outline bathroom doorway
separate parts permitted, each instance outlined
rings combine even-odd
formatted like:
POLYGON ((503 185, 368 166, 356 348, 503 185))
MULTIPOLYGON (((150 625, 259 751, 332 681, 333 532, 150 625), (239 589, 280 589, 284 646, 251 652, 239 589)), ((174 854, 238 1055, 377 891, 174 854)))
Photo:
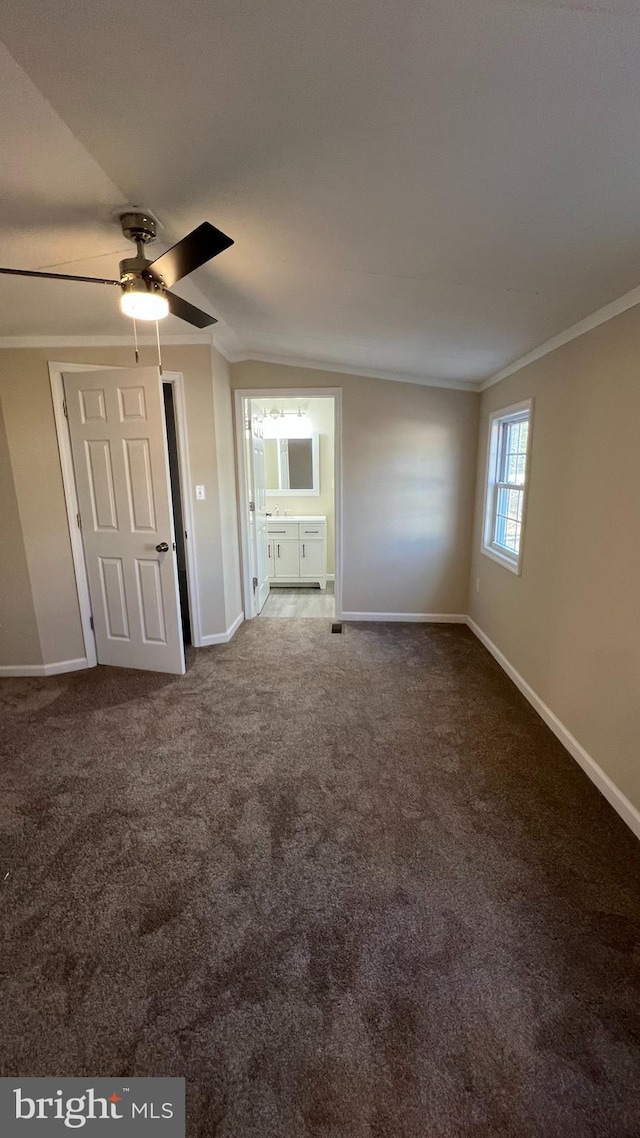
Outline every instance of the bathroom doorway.
POLYGON ((340 445, 340 392, 335 389, 236 391, 236 407, 245 619, 324 619, 331 623, 340 613, 340 445))

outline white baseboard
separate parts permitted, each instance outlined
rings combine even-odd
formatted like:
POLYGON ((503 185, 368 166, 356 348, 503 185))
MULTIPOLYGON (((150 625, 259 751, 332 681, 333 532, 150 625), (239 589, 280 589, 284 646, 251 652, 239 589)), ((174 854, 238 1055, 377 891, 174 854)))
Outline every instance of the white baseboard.
POLYGON ((222 633, 203 635, 200 642, 200 646, 208 646, 218 644, 224 644, 229 642, 232 638, 244 619, 244 614, 240 613, 226 631, 222 633))
POLYGON ((492 655, 549 727, 567 750, 636 836, 640 839, 640 813, 590 755, 549 707, 537 694, 498 648, 471 618, 467 617, 466 622, 471 630, 492 655))
POLYGON ((432 614, 425 613, 373 612, 351 612, 343 611, 339 619, 346 621, 379 622, 460 623, 466 623, 467 617, 463 614, 444 614, 440 613, 432 614))
POLYGON ((29 665, 0 666, 0 676, 7 677, 49 676, 86 669, 90 666, 88 659, 84 657, 47 664, 29 665))

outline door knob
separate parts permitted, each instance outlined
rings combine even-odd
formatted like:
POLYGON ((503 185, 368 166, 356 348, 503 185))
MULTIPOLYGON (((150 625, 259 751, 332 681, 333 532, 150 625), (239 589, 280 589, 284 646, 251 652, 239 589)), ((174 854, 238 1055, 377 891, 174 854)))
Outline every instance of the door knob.
POLYGON ((168 552, 169 548, 167 542, 162 542, 156 546, 156 551, 160 553, 164 553, 168 552))

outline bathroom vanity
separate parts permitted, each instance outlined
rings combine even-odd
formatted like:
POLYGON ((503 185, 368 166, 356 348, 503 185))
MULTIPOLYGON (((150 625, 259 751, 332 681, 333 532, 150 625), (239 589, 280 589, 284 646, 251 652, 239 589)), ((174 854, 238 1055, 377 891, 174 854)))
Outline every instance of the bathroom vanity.
POLYGON ((280 515, 267 518, 267 547, 270 581, 272 585, 299 584, 319 584, 322 590, 326 589, 327 571, 326 516, 284 516, 280 515))

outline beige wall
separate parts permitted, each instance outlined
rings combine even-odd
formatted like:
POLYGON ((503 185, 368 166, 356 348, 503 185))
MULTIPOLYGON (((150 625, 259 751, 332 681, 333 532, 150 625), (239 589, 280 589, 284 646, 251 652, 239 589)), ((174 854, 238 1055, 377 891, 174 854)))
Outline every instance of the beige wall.
MULTIPOLYGON (((55 430, 47 361, 53 359, 64 362, 132 366, 132 351, 127 347, 0 350, 0 404, 4 412, 8 449, 27 565, 13 571, 24 594, 29 579, 33 605, 25 609, 24 620, 7 627, 0 641, 0 664, 53 662, 84 657, 84 652, 55 430), (41 655, 34 657, 35 643, 41 644, 41 655), (29 659, 24 659, 27 643, 29 659)), ((195 541, 200 581, 201 626, 204 636, 224 632, 228 625, 223 550, 227 550, 226 576, 231 591, 232 572, 229 549, 235 537, 228 524, 226 499, 236 491, 230 485, 229 447, 221 460, 217 454, 211 353, 208 345, 182 345, 163 348, 164 369, 184 373, 192 482, 207 486, 207 500, 194 502, 195 541), (224 509, 220 504, 222 492, 225 498, 224 509)), ((231 417, 228 373, 216 377, 218 415, 231 417)), ((142 348, 142 363, 155 363, 154 349, 142 348)), ((238 612, 237 585, 229 604, 238 612)))
MULTIPOLYGON (((281 515, 285 510, 292 514, 307 515, 325 515, 327 520, 327 570, 329 574, 334 574, 335 556, 334 429, 334 400, 310 398, 304 402, 311 424, 311 429, 319 434, 320 493, 316 496, 298 494, 292 495, 281 495, 269 493, 267 497, 267 510, 273 511, 277 504, 281 515)), ((276 460, 272 479, 267 478, 267 484, 277 484, 278 477, 276 460)))
POLYGON ((482 396, 475 527, 469 610, 473 619, 629 799, 640 809, 640 311, 636 307, 490 387, 482 396), (521 576, 516 576, 480 553, 481 519, 489 412, 531 396, 535 399, 529 496, 521 576))
POLYGON ((478 394, 249 361, 232 364, 232 386, 239 389, 342 388, 343 609, 348 612, 462 613, 466 611, 477 440, 478 394))
POLYGON ((0 667, 9 663, 21 665, 39 664, 43 661, 18 505, 2 411, 0 406, 0 533, 2 537, 0 544, 0 667))
POLYGON ((220 525, 225 607, 225 629, 229 629, 243 612, 240 570, 237 497, 230 366, 224 357, 212 346, 211 351, 215 430, 215 443, 220 509, 220 525))
MULTIPOLYGON (((46 355, 22 350, 0 352, 0 392, 29 576, 31 584, 35 625, 28 630, 29 639, 39 637, 42 663, 51 664, 61 661, 81 659, 85 654, 80 621, 54 422, 46 355)), ((12 665, 17 662, 16 652, 20 652, 20 630, 16 630, 17 639, 6 639, 2 646, 2 664, 12 665)))

